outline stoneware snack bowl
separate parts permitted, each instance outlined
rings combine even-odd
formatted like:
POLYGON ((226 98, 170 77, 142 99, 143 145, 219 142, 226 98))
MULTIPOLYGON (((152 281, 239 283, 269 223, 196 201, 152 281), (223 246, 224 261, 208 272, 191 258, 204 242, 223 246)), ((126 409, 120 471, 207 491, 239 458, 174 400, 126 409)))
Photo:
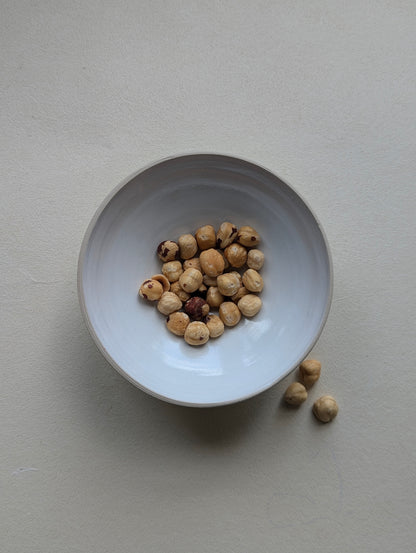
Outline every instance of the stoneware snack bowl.
POLYGON ((298 366, 316 342, 326 321, 332 297, 332 270, 328 245, 319 222, 296 192, 273 173, 251 162, 226 155, 192 154, 162 160, 137 172, 122 182, 104 201, 95 214, 86 232, 81 249, 78 268, 78 285, 80 304, 88 329, 104 357, 127 379, 141 389, 163 400, 188 406, 205 407, 234 403, 255 395, 269 388, 298 366), (232 221, 236 226, 251 225, 259 231, 263 242, 258 247, 265 252, 265 263, 261 272, 264 280, 263 308, 253 319, 243 318, 235 328, 227 328, 222 336, 200 347, 193 347, 167 330, 165 318, 158 312, 155 304, 137 298, 138 288, 145 279, 161 271, 161 263, 156 254, 156 246, 165 239, 177 240, 181 234, 192 232, 205 223, 218 226, 222 221, 232 221))

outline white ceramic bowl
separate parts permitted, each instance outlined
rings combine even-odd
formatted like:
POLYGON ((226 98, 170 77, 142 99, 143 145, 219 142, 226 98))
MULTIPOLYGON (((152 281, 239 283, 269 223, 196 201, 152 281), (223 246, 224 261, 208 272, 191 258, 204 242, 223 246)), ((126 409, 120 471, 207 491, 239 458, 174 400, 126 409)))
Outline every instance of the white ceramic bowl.
POLYGON ((104 201, 90 223, 81 248, 78 271, 78 285, 81 308, 91 335, 104 356, 124 377, 143 390, 161 399, 178 404, 202 407, 233 403, 260 393, 279 381, 304 359, 320 335, 328 314, 332 295, 332 271, 328 245, 318 221, 304 202, 288 185, 271 172, 251 162, 228 156, 212 154, 193 154, 166 159, 139 171, 121 183, 104 201), (243 318, 238 325, 201 347, 191 347, 167 330, 164 317, 156 310, 156 305, 137 299, 139 284, 151 275, 161 272, 161 263, 155 253, 157 245, 164 239, 176 239, 183 233, 193 232, 203 224, 217 225, 228 220, 237 225, 251 225, 259 231, 266 260, 262 273, 265 283, 262 295, 263 309, 251 320, 243 318))

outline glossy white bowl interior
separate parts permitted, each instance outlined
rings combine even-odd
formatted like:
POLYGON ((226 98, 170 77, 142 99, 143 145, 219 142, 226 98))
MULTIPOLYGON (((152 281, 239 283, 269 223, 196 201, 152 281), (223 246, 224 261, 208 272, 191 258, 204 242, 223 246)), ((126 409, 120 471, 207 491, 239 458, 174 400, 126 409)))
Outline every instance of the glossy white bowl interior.
POLYGON ((81 249, 79 265, 79 290, 81 306, 89 329, 99 348, 114 367, 134 384, 153 395, 175 403, 196 406, 210 406, 231 403, 250 397, 270 387, 298 365, 315 343, 326 321, 332 294, 331 262, 327 244, 316 218, 293 190, 272 173, 252 163, 232 157, 210 154, 194 154, 164 160, 139 172, 124 182, 104 201, 89 226, 81 249), (157 310, 155 304, 138 300, 137 291, 141 282, 162 269, 155 252, 157 245, 164 239, 177 239, 181 233, 193 232, 203 224, 218 225, 226 219, 240 225, 252 225, 260 232, 266 260, 262 273, 265 282, 262 311, 252 320, 243 318, 239 325, 201 347, 192 347, 166 330, 165 319, 157 310))

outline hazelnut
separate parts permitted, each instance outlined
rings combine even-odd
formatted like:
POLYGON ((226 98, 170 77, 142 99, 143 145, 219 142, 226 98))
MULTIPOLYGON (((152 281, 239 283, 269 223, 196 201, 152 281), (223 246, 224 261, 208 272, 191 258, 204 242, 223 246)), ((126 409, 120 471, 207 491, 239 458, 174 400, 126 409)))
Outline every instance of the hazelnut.
POLYGON ((240 286, 240 287, 237 291, 231 298, 235 303, 238 303, 239 300, 246 295, 250 293, 249 292, 244 286, 240 286))
POLYGON ((205 321, 206 326, 208 327, 210 338, 215 338, 221 336, 224 332, 224 328, 225 330, 224 324, 220 318, 219 316, 210 314, 211 315, 206 316, 205 321))
POLYGON ((222 256, 219 252, 214 249, 210 248, 201 252, 200 257, 200 261, 202 269, 204 273, 211 277, 216 277, 223 273, 225 264, 222 256))
POLYGON ((206 300, 210 307, 219 307, 224 301, 224 296, 221 294, 216 286, 211 286, 210 288, 209 286, 206 296, 206 300))
POLYGON ((190 322, 189 316, 183 312, 176 311, 168 315, 166 324, 168 329, 174 334, 178 336, 183 336, 187 327, 190 322))
POLYGON ((186 270, 190 268, 193 268, 199 270, 202 274, 202 270, 199 258, 195 257, 184 261, 183 265, 183 269, 186 270))
POLYGON ((179 282, 183 290, 189 293, 195 292, 202 285, 203 279, 202 273, 199 270, 192 268, 186 270, 180 275, 179 282))
POLYGON ((244 272, 242 279, 244 285, 247 289, 252 292, 261 292, 263 288, 263 280, 260 274, 256 270, 252 269, 248 269, 248 270, 244 272))
POLYGON ((236 304, 228 301, 229 302, 224 302, 220 305, 219 310, 219 315, 225 326, 232 327, 237 325, 241 318, 241 314, 236 304))
POLYGON ((193 257, 197 252, 198 248, 196 240, 193 235, 189 234, 185 234, 180 236, 178 240, 179 250, 180 257, 184 260, 187 260, 193 257))
POLYGON ((151 301, 159 300, 163 293, 163 287, 161 283, 156 280, 152 279, 147 279, 149 280, 144 281, 140 287, 139 292, 139 296, 144 299, 151 301))
POLYGON ((302 362, 299 367, 299 372, 301 380, 308 390, 319 378, 321 371, 321 363, 317 360, 309 359, 302 362))
POLYGON ((215 277, 211 277, 205 274, 203 277, 203 282, 206 286, 210 287, 211 286, 216 286, 217 284, 217 278, 215 277))
POLYGON ((240 281, 236 274, 232 273, 225 273, 217 277, 217 286, 219 291, 222 295, 229 296, 233 296, 237 292, 240 287, 240 281))
POLYGON ((248 251, 247 262, 248 267, 257 271, 261 269, 264 263, 264 259, 265 257, 263 252, 257 249, 253 249, 248 251))
POLYGON ((229 246, 224 250, 224 254, 226 258, 232 267, 239 268, 243 266, 246 262, 247 258, 247 251, 241 244, 235 243, 229 246))
POLYGON ((237 241, 244 246, 249 247, 253 247, 258 245, 260 241, 260 237, 257 231, 253 228, 249 226, 243 226, 238 230, 237 241))
POLYGON ((243 315, 247 317, 252 317, 256 315, 260 310, 262 306, 262 301, 257 295, 251 294, 247 294, 242 297, 238 302, 238 307, 243 315))
POLYGON ((298 406, 304 402, 308 398, 308 394, 305 388, 302 384, 298 382, 293 382, 287 389, 284 395, 284 401, 290 405, 298 406))
POLYGON ((164 240, 166 241, 161 242, 157 248, 157 253, 162 262, 168 262, 177 259, 179 251, 179 247, 177 243, 173 241, 169 240, 164 240))
POLYGON ((163 291, 169 291, 170 289, 170 283, 166 276, 162 274, 156 274, 151 277, 151 279, 155 280, 161 283, 163 288, 163 291))
POLYGON ((198 321, 194 321, 189 324, 186 328, 184 336, 186 342, 191 345, 195 346, 199 346, 205 344, 209 339, 210 334, 208 328, 205 323, 198 321))
POLYGON ((206 295, 207 290, 208 290, 207 286, 203 283, 198 289, 198 293, 206 295))
POLYGON ((313 407, 313 412, 316 418, 320 421, 326 423, 331 421, 337 416, 338 412, 338 406, 336 401, 333 397, 329 395, 325 395, 314 402, 313 407))
POLYGON ((176 294, 180 299, 183 302, 187 301, 191 296, 186 292, 183 290, 178 280, 172 284, 170 288, 170 291, 176 294))
POLYGON ((185 311, 189 316, 192 320, 196 320, 198 321, 203 319, 209 312, 209 306, 207 302, 203 298, 197 297, 192 297, 185 303, 184 308, 185 311))
POLYGON ((172 292, 164 292, 161 297, 157 305, 157 308, 162 314, 167 315, 179 310, 182 306, 182 303, 178 296, 172 292))
POLYGON ((238 230, 236 226, 229 222, 223 222, 220 226, 216 238, 216 243, 217 247, 223 249, 230 245, 237 237, 238 230))
POLYGON ((198 245, 201 250, 205 250, 210 248, 214 248, 216 244, 216 236, 214 227, 210 225, 206 225, 199 228, 196 232, 195 237, 197 241, 198 245))
POLYGON ((240 286, 242 286, 242 277, 240 273, 236 271, 231 271, 227 274, 234 275, 239 279, 240 286))
POLYGON ((164 263, 162 267, 162 272, 164 276, 166 276, 170 283, 175 282, 176 282, 182 274, 183 272, 182 266, 180 262, 181 261, 169 261, 171 262, 164 263))
POLYGON ((230 266, 230 264, 226 258, 224 254, 224 251, 218 249, 215 251, 217 251, 222 255, 224 262, 224 270, 227 270, 230 266))

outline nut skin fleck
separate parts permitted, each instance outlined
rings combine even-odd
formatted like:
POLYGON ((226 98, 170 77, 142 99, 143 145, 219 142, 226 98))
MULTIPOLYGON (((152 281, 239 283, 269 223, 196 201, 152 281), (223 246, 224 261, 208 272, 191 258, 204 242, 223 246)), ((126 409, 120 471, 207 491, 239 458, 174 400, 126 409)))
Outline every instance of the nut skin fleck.
POLYGON ((287 389, 284 395, 284 399, 287 404, 294 406, 298 406, 302 404, 307 399, 308 395, 306 388, 302 384, 298 382, 293 382, 287 389))
POLYGON ((313 406, 313 412, 315 416, 320 422, 327 423, 333 420, 337 416, 339 409, 336 401, 333 397, 329 395, 325 395, 316 400, 313 406))

